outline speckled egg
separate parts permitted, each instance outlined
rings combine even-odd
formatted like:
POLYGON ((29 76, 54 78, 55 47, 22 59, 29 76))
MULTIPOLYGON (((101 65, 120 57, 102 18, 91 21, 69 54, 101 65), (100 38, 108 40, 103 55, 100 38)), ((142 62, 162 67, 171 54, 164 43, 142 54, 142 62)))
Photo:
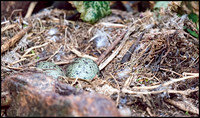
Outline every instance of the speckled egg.
POLYGON ((42 69, 43 69, 43 70, 47 75, 51 76, 56 79, 60 76, 65 76, 64 72, 62 71, 60 67, 55 64, 51 62, 39 62, 36 66, 37 68, 42 69))
POLYGON ((66 76, 69 77, 73 78, 77 78, 77 77, 82 79, 91 80, 97 75, 101 72, 99 72, 99 68, 98 66, 92 59, 86 58, 78 58, 76 59, 75 59, 73 63, 68 66, 66 70, 66 76))

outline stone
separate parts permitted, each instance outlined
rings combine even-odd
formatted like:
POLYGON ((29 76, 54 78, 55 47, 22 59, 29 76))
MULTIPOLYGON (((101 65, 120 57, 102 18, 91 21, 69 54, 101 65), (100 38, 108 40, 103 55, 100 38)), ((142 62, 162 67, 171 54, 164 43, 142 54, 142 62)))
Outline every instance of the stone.
POLYGON ((7 111, 7 116, 40 116, 38 117, 60 116, 64 117, 69 116, 121 116, 113 101, 107 96, 102 95, 94 93, 89 93, 85 91, 79 91, 75 88, 66 84, 59 82, 51 77, 45 74, 41 73, 25 72, 27 73, 20 73, 7 77, 2 83, 2 91, 9 91, 11 98, 11 102, 9 107, 7 111))

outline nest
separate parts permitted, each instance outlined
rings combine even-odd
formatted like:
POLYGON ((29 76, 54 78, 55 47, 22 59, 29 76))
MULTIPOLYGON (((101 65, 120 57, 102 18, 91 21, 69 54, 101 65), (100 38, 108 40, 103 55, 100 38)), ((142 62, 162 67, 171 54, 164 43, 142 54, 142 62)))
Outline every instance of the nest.
POLYGON ((199 79, 199 57, 198 40, 184 31, 183 26, 187 24, 191 27, 195 25, 186 17, 179 17, 174 13, 167 10, 161 13, 148 11, 141 13, 133 14, 117 10, 113 10, 111 15, 102 19, 97 23, 93 25, 79 21, 74 21, 66 20, 66 16, 73 13, 70 11, 64 11, 55 9, 43 11, 30 17, 29 19, 16 18, 17 20, 2 22, 1 41, 2 45, 1 50, 1 81, 8 75, 20 72, 37 71, 34 66, 40 61, 51 61, 58 65, 64 70, 68 64, 72 62, 75 57, 87 57, 92 59, 97 62, 101 71, 101 76, 95 77, 92 81, 88 81, 80 79, 63 78, 59 78, 59 81, 90 92, 95 92, 109 96, 116 102, 116 106, 125 114, 136 116, 185 116, 186 112, 190 112, 190 116, 195 116, 199 113, 198 109, 199 105, 199 79), (99 31, 108 38, 109 46, 101 47, 97 48, 94 41, 90 41, 99 31), (130 55, 125 58, 124 55, 130 55))

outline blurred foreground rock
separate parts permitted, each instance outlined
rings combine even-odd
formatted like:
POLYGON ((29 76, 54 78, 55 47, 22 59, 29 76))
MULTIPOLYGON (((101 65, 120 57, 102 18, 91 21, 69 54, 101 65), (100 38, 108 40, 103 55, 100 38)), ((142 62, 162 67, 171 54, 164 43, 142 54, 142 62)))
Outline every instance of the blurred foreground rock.
POLYGON ((11 99, 11 102, 7 111, 7 116, 121 116, 115 105, 113 101, 108 97, 103 95, 88 93, 89 92, 80 91, 68 85, 62 84, 58 82, 54 79, 41 73, 35 73, 30 72, 26 73, 21 73, 9 76, 2 83, 2 91, 9 91, 11 99))

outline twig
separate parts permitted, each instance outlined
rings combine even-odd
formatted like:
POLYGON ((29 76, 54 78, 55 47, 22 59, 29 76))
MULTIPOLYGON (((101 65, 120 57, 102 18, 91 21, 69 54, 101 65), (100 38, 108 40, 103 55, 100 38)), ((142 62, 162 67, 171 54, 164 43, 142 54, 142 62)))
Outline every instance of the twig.
MULTIPOLYGON (((144 54, 145 53, 146 53, 148 49, 152 44, 152 42, 150 42, 141 52, 138 58, 134 60, 132 60, 130 67, 133 71, 133 67, 135 66, 135 64, 138 64, 138 62, 144 54)), ((150 63, 154 60, 152 59, 153 60, 148 63, 150 63)), ((136 66, 137 66, 138 65, 136 65, 136 66)))
POLYGON ((107 22, 102 22, 98 24, 102 25, 106 27, 119 28, 127 27, 127 26, 122 24, 118 24, 107 22))
POLYGON ((200 115, 199 114, 199 109, 190 102, 186 100, 181 101, 177 101, 170 99, 165 99, 165 102, 169 103, 177 107, 182 110, 196 114, 200 115))
POLYGON ((159 69, 162 70, 166 71, 171 72, 182 77, 184 76, 174 71, 168 69, 162 68, 159 69))
POLYGON ((165 92, 170 93, 178 93, 184 95, 189 95, 191 93, 200 90, 197 88, 193 90, 189 89, 188 89, 184 91, 180 91, 174 90, 165 89, 157 91, 142 91, 134 90, 130 90, 126 88, 122 88, 122 92, 124 93, 133 94, 141 95, 148 94, 157 94, 165 92))
POLYGON ((173 33, 177 31, 178 30, 166 30, 168 31, 157 32, 153 33, 149 33, 144 35, 145 39, 156 35, 164 34, 168 35, 173 33))
POLYGON ((14 67, 6 66, 7 68, 15 70, 22 70, 24 68, 18 67, 14 67))
POLYGON ((115 40, 107 50, 102 54, 101 55, 98 59, 97 61, 96 61, 99 66, 99 68, 100 70, 104 68, 119 52, 123 47, 124 46, 126 42, 129 37, 129 35, 130 35, 135 31, 139 29, 139 27, 136 28, 137 21, 138 22, 142 22, 140 21, 145 20, 146 17, 142 18, 144 19, 139 20, 135 21, 130 27, 131 28, 127 30, 129 31, 124 32, 119 38, 115 40), (118 44, 122 37, 124 37, 122 43, 120 45, 116 50, 115 52, 114 50, 114 54, 113 52, 110 57, 100 65, 99 65, 101 62, 105 57, 115 46, 116 45, 118 44))
POLYGON ((6 30, 13 28, 17 26, 17 23, 15 24, 6 25, 5 27, 2 27, 1 32, 2 33, 6 30))
POLYGON ((50 58, 46 60, 48 61, 56 55, 60 50, 63 46, 61 45, 59 49, 52 55, 50 56, 52 57, 48 57, 50 58))
MULTIPOLYGON (((170 51, 170 45, 169 40, 169 36, 168 34, 166 39, 167 43, 165 47, 167 48, 167 53, 166 51, 165 55, 162 56, 162 59, 160 63, 161 65, 164 61, 164 60, 170 51)), ((174 36, 175 35, 177 31, 173 34, 173 38, 174 36)))
POLYGON ((146 110, 151 117, 155 117, 155 115, 151 113, 151 109, 148 107, 147 106, 146 110))
POLYGON ((67 48, 78 56, 81 57, 86 57, 91 59, 95 61, 97 60, 97 58, 92 56, 87 55, 80 52, 74 48, 69 48, 69 47, 67 48))
MULTIPOLYGON (((93 86, 94 86, 92 82, 89 80, 78 78, 76 79, 82 81, 83 81, 88 83, 93 86)), ((73 80, 77 78, 64 77, 63 78, 67 80, 73 80)))
POLYGON ((163 84, 163 86, 167 86, 173 83, 187 79, 189 79, 199 77, 199 73, 196 75, 192 76, 188 76, 177 79, 172 79, 172 80, 167 82, 163 84))
POLYGON ((188 38, 186 39, 190 41, 198 47, 199 47, 199 40, 196 38, 192 36, 183 30, 182 31, 183 33, 190 37, 190 38, 188 38), (190 39, 191 37, 193 39, 190 39))
POLYGON ((101 54, 97 61, 96 62, 98 66, 105 57, 106 57, 109 52, 113 50, 116 45, 121 41, 119 40, 123 40, 122 39, 126 33, 128 31, 126 31, 120 35, 111 45, 112 46, 108 47, 108 49, 101 54))
POLYGON ((199 54, 197 58, 196 56, 196 60, 195 58, 194 61, 192 61, 189 67, 191 67, 197 63, 198 63, 199 59, 199 54))
POLYGON ((32 26, 32 24, 30 23, 27 28, 24 29, 19 32, 13 37, 2 45, 1 48, 1 54, 6 51, 16 43, 16 42, 22 38, 25 34, 26 33, 30 30, 31 30, 32 26))
POLYGON ((25 17, 26 18, 30 17, 35 7, 38 2, 31 2, 29 6, 28 10, 25 17))
POLYGON ((28 54, 24 56, 24 58, 29 57, 31 57, 37 54, 34 53, 32 54, 28 54))
POLYGON ((3 25, 11 22, 7 20, 8 21, 5 21, 1 22, 1 25, 3 25))
POLYGON ((126 41, 127 40, 123 40, 123 41, 117 49, 107 58, 104 62, 99 65, 99 70, 102 70, 108 63, 112 61, 112 60, 119 52, 123 47, 126 41))
POLYGON ((188 40, 198 47, 199 47, 199 40, 196 38, 192 36, 183 30, 179 30, 179 31, 184 33, 186 35, 190 37, 190 38, 187 38, 187 40, 188 40), (193 39, 190 39, 191 37, 193 39))
POLYGON ((132 45, 123 57, 121 61, 122 64, 128 61, 130 58, 133 52, 139 43, 143 36, 145 32, 142 32, 135 43, 132 44, 132 45))
POLYGON ((27 50, 26 53, 25 52, 23 56, 21 56, 21 59, 16 61, 11 64, 12 65, 13 65, 22 61, 26 60, 26 58, 24 58, 29 56, 31 55, 27 55, 30 51, 36 48, 39 48, 47 45, 49 43, 47 43, 37 46, 32 47, 27 50))
POLYGON ((184 95, 188 95, 193 92, 198 91, 200 89, 197 87, 194 89, 188 89, 183 91, 171 90, 167 90, 168 93, 178 93, 184 95))
POLYGON ((71 85, 72 86, 77 82, 78 78, 77 76, 75 80, 71 85))
POLYGON ((11 14, 8 18, 9 19, 11 19, 12 15, 16 12, 22 12, 24 10, 20 9, 16 9, 14 10, 13 10, 11 14))
POLYGON ((110 58, 107 58, 104 62, 99 65, 99 70, 102 70, 111 60, 112 62, 112 60, 119 52, 123 47, 128 39, 130 34, 132 34, 135 30, 135 28, 134 23, 129 30, 128 30, 123 39, 122 42, 119 46, 109 57, 110 58))
MULTIPOLYGON (((169 36, 168 34, 166 39, 167 43, 166 41, 167 45, 164 47, 168 48, 167 51, 163 57, 162 55, 162 59, 160 63, 161 65, 164 61, 164 60, 170 51, 170 45, 169 36)), ((178 33, 178 30, 177 30, 173 33, 172 38, 178 33)))
POLYGON ((28 49, 27 50, 23 55, 21 58, 25 57, 30 51, 34 49, 43 47, 44 46, 48 45, 48 42, 45 43, 41 45, 35 46, 28 49))
POLYGON ((124 87, 128 87, 130 84, 133 78, 133 73, 131 77, 130 75, 126 80, 123 86, 124 87))
POLYGON ((40 61, 42 61, 47 59, 51 56, 48 56, 41 58, 35 61, 22 66, 20 67, 23 68, 24 68, 32 65, 40 61))
POLYGON ((118 89, 118 96, 116 102, 117 100, 116 106, 118 106, 120 98, 120 87, 115 77, 110 73, 110 74, 115 81, 117 85, 118 89))
POLYGON ((189 79, 199 77, 199 73, 196 74, 192 76, 188 76, 177 79, 173 79, 163 84, 152 86, 148 86, 136 87, 132 87, 132 89, 144 89, 142 90, 149 89, 155 89, 155 88, 167 86, 176 82, 181 81, 187 79, 189 79))
POLYGON ((185 76, 189 76, 187 75, 192 76, 199 76, 199 73, 190 73, 184 72, 183 75, 185 76))
POLYGON ((63 61, 61 62, 53 62, 57 65, 61 65, 68 64, 74 61, 63 61))
POLYGON ((10 64, 13 65, 22 61, 26 60, 26 58, 22 57, 24 58, 20 58, 22 59, 16 61, 10 64))

